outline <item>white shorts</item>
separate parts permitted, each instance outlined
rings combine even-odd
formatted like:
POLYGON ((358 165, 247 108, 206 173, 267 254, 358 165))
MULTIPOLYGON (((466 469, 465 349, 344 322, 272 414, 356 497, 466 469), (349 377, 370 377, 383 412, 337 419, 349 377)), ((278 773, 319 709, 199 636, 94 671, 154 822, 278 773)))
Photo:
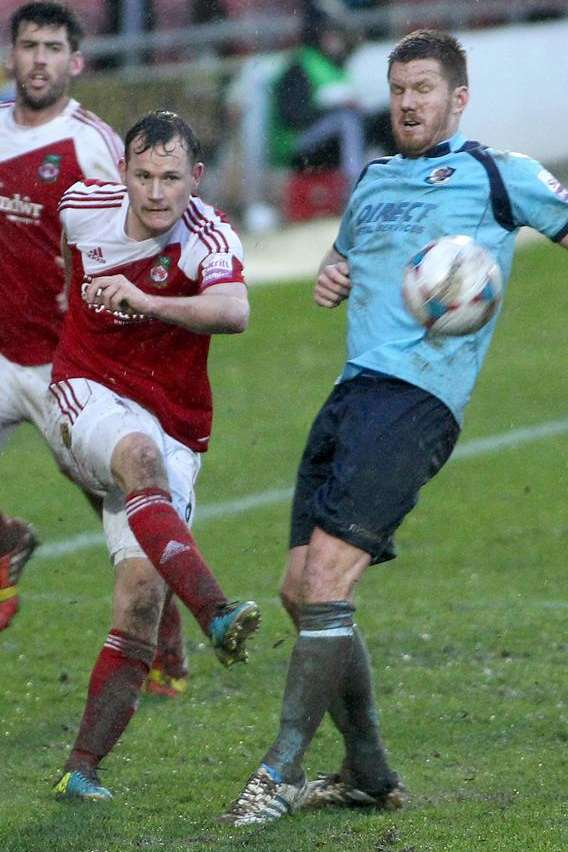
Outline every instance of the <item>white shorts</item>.
POLYGON ((83 379, 71 379, 50 385, 47 399, 45 435, 59 463, 72 479, 88 491, 103 497, 103 526, 112 562, 115 566, 124 559, 145 556, 128 524, 124 502, 124 496, 116 484, 111 472, 111 459, 115 447, 122 438, 134 432, 147 434, 161 451, 174 507, 179 516, 190 526, 194 514, 195 502, 194 487, 201 464, 201 456, 165 433, 159 421, 143 407, 95 382, 83 379))
POLYGON ((28 367, 19 365, 0 355, 0 447, 4 445, 11 432, 21 423, 25 421, 33 423, 40 431, 44 432, 45 408, 45 397, 51 374, 51 364, 28 367))

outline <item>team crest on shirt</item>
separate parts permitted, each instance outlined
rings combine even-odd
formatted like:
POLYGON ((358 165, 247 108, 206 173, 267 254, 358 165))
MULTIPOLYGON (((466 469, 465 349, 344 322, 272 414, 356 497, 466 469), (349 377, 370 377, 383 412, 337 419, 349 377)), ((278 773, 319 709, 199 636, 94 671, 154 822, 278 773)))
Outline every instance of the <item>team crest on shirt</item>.
POLYGON ((54 182, 58 177, 60 172, 62 156, 48 153, 45 157, 38 170, 38 175, 41 180, 45 182, 54 182))
POLYGON ((426 179, 426 182, 430 184, 441 184, 447 182, 455 172, 455 168, 447 166, 434 169, 426 179))
POLYGON ((166 256, 160 256, 151 268, 150 277, 156 287, 165 287, 167 284, 171 263, 171 259, 166 256))

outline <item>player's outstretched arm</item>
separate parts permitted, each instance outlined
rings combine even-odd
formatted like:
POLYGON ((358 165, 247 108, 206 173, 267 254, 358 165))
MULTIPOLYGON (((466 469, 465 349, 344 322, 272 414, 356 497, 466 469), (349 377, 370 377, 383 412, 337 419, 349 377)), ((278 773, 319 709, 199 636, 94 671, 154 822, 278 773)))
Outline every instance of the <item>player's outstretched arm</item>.
POLYGON ((83 298, 88 304, 102 305, 109 310, 130 314, 139 314, 183 327, 197 334, 238 333, 243 332, 248 325, 249 307, 246 286, 239 282, 213 285, 199 295, 188 297, 168 297, 156 296, 145 293, 124 276, 120 274, 94 278, 83 287, 83 298))
POLYGON ((351 288, 349 269, 346 259, 332 247, 324 257, 320 266, 314 289, 314 300, 320 306, 328 308, 335 308, 344 300, 348 298, 351 288))

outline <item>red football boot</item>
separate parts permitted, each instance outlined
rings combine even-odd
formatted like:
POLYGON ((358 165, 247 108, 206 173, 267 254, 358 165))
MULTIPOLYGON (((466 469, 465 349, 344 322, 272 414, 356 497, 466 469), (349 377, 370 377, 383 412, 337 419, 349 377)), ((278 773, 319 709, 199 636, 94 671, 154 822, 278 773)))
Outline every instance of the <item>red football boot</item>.
POLYGON ((1 517, 0 539, 0 631, 8 627, 19 609, 18 583, 21 577, 25 565, 31 556, 38 543, 35 532, 31 526, 22 519, 5 517, 1 517))

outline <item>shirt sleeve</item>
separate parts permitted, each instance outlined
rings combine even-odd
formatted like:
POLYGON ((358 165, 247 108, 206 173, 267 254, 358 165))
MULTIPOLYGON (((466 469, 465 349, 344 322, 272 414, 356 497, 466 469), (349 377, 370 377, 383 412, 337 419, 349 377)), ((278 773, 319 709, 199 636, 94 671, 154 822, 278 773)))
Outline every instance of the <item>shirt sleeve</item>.
POLYGON ((118 162, 123 155, 124 149, 123 143, 119 136, 107 125, 98 120, 96 124, 83 126, 75 138, 77 157, 82 173, 86 179, 95 179, 115 181, 119 180, 118 162))
POLYGON ((510 201, 515 223, 521 226, 528 226, 533 228, 554 241, 560 241, 568 232, 568 189, 539 162, 521 154, 508 153, 498 160, 499 167, 502 171, 510 201))
POLYGON ((345 211, 341 220, 338 235, 334 243, 335 250, 345 257, 347 257, 353 243, 352 228, 352 214, 351 201, 345 211))
POLYGON ((199 208, 194 206, 194 214, 192 236, 183 248, 178 265, 186 276, 197 283, 198 292, 202 292, 212 285, 224 283, 245 283, 244 272, 244 251, 240 239, 227 221, 215 216, 202 221, 198 218, 199 208))
POLYGON ((67 189, 60 200, 58 207, 59 218, 66 235, 69 244, 76 244, 80 239, 95 235, 100 224, 100 217, 101 207, 109 209, 121 206, 126 191, 124 186, 115 182, 108 182, 93 179, 77 182, 67 189))
POLYGON ((71 244, 75 241, 72 232, 72 214, 73 208, 70 202, 75 192, 84 192, 86 186, 80 181, 75 183, 67 189, 60 200, 58 207, 59 216, 62 228, 66 235, 67 241, 71 244))

